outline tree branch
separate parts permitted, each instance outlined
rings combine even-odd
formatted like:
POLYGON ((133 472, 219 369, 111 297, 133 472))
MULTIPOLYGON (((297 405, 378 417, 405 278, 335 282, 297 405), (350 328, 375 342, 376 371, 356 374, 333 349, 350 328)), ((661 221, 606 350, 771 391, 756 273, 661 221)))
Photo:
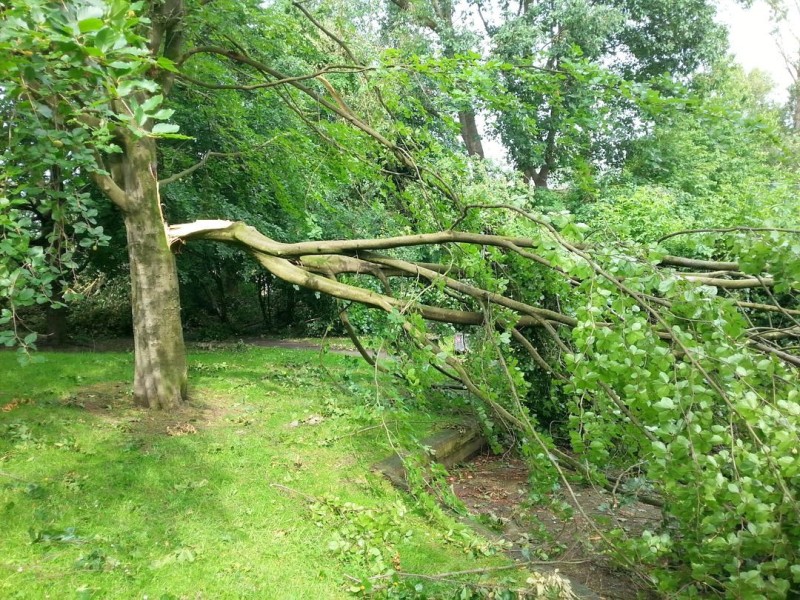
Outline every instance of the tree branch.
POLYGON ((674 232, 661 237, 655 243, 661 243, 666 240, 677 236, 698 233, 720 233, 741 231, 744 232, 780 232, 794 234, 800 234, 800 230, 794 229, 779 228, 759 227, 742 227, 712 228, 708 228, 685 230, 674 232))
POLYGON ((94 182, 103 193, 120 209, 125 212, 130 210, 132 206, 129 198, 122 188, 119 187, 109 175, 97 172, 92 172, 91 177, 94 182))
POLYGON ((350 60, 354 63, 359 63, 345 42, 329 30, 321 23, 304 7, 302 2, 294 1, 291 3, 298 9, 321 31, 339 46, 345 53, 349 60, 350 60))
POLYGON ((207 162, 209 158, 216 157, 233 157, 240 156, 260 150, 270 145, 277 139, 286 134, 280 133, 247 151, 223 152, 207 151, 198 162, 191 166, 158 182, 161 187, 168 185, 196 171, 204 166, 207 162))
POLYGON ((249 84, 222 84, 207 82, 198 79, 183 73, 178 74, 180 78, 196 85, 211 89, 225 89, 249 91, 260 89, 272 88, 321 77, 326 74, 335 73, 342 73, 346 74, 357 73, 374 70, 372 67, 363 67, 340 65, 336 65, 323 68, 314 73, 305 75, 288 77, 264 82, 249 84))

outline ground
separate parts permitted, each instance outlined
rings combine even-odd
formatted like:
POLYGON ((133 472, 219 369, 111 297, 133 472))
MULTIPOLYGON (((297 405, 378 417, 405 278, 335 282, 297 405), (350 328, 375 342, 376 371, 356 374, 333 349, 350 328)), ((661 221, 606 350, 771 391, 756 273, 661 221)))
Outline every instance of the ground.
POLYGON ((382 398, 371 371, 354 358, 312 351, 234 346, 224 350, 194 350, 190 357, 190 405, 176 413, 153 412, 133 406, 130 393, 131 353, 42 353, 43 361, 21 368, 13 352, 0 352, 0 498, 0 598, 346 598, 353 582, 396 565, 408 572, 432 573, 507 564, 507 558, 449 517, 433 518, 415 509, 415 502, 369 471, 371 464, 391 453, 391 444, 458 419, 458 414, 434 415, 407 404, 400 420, 393 417, 392 399, 382 398))
MULTIPOLYGON (((602 552, 599 534, 575 508, 575 504, 568 493, 561 491, 557 498, 572 507, 573 518, 566 518, 562 511, 554 510, 549 502, 533 504, 529 501, 529 469, 523 461, 513 456, 499 456, 484 453, 459 468, 451 470, 449 480, 455 494, 462 500, 479 523, 511 543, 508 553, 519 559, 549 562, 567 577, 593 591, 601 598, 628 600, 648 597, 646 588, 635 577, 619 568, 602 552)), ((574 489, 582 507, 604 532, 617 527, 631 535, 639 535, 644 529, 657 527, 661 520, 660 510, 638 502, 621 503, 605 490, 576 485, 574 489)))
MULTIPOLYGON (((528 503, 526 467, 515 458, 482 456, 451 473, 450 485, 485 529, 466 529, 447 511, 436 517, 369 470, 372 464, 390 454, 396 447, 462 421, 465 407, 450 403, 448 411, 415 404, 411 399, 386 393, 392 386, 356 358, 343 340, 333 340, 333 353, 310 341, 258 341, 257 347, 246 343, 195 345, 190 356, 191 403, 177 412, 147 411, 131 404, 132 355, 128 352, 42 353, 42 361, 22 368, 11 351, 0 355, 0 502, 4 534, 0 541, 0 598, 216 598, 241 597, 336 598, 360 591, 356 581, 397 567, 408 573, 437 573, 492 568, 514 559, 557 561, 559 570, 607 598, 633 598, 639 586, 600 555, 592 529, 579 519, 566 521, 549 509, 528 503), (499 536, 514 543, 506 556, 499 536)), ((635 533, 660 515, 640 506, 614 507, 605 493, 579 489, 590 510, 635 533)), ((439 588, 431 583, 424 593, 433 598, 439 588)), ((127 346, 117 341, 110 347, 120 350, 127 346)), ((515 578, 502 580, 513 587, 515 578)))

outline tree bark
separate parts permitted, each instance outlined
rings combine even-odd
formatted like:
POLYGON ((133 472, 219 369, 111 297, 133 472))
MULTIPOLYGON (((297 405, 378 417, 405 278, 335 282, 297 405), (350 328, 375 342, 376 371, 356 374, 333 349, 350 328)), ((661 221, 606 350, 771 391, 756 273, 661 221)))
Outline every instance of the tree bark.
POLYGON ((155 143, 150 139, 142 139, 130 144, 123 160, 125 193, 128 201, 125 218, 130 266, 135 355, 134 400, 137 404, 154 409, 175 409, 187 398, 187 366, 181 322, 178 280, 175 261, 170 249, 161 210, 157 180, 155 176, 155 143))
POLYGON ((484 152, 480 135, 477 127, 475 114, 473 109, 465 110, 459 112, 459 119, 461 130, 461 135, 466 147, 467 153, 471 156, 477 156, 484 158, 484 152))

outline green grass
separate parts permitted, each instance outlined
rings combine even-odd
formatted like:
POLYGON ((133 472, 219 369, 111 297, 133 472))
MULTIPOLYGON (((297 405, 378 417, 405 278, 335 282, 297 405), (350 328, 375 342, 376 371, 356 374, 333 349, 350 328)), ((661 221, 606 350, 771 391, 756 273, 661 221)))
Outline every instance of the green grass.
MULTIPOLYGON (((369 508, 390 520, 398 518, 394 503, 414 504, 369 470, 369 465, 390 453, 386 427, 371 427, 380 422, 372 373, 351 358, 306 351, 255 348, 196 353, 190 357, 191 406, 173 415, 133 407, 130 396, 131 354, 45 353, 43 362, 21 367, 11 351, 0 354, 0 441, 0 598, 347 598, 347 575, 365 576, 374 565, 359 555, 345 557, 329 549, 332 540, 370 526, 333 513, 318 515, 308 498, 331 496, 369 508), (311 416, 324 417, 318 424, 303 421, 311 416)), ((402 528, 414 531, 409 539, 375 545, 387 555, 398 550, 403 570, 411 572, 439 572, 496 564, 499 559, 472 559, 461 543, 448 543, 442 534, 448 523, 435 524, 412 510, 402 518, 402 528)), ((407 407, 401 422, 421 437, 451 418, 407 407)), ((390 411, 386 416, 388 431, 397 426, 390 411)))

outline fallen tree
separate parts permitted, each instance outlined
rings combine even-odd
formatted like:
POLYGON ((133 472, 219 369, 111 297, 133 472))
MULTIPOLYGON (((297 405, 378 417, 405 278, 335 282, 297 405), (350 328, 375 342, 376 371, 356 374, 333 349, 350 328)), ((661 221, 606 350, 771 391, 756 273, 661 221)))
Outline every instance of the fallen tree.
MULTIPOLYGON (((677 577, 704 591, 744 588, 786 593, 798 558, 800 461, 797 450, 800 403, 796 380, 800 365, 797 281, 792 279, 793 267, 780 267, 796 249, 788 231, 738 232, 740 253, 718 261, 670 255, 658 246, 587 245, 573 225, 558 230, 547 218, 510 206, 467 206, 463 213, 507 211, 511 227, 528 235, 481 234, 456 229, 387 238, 279 243, 243 223, 203 221, 167 227, 172 249, 192 240, 211 240, 240 246, 273 275, 289 283, 389 313, 405 351, 429 363, 432 372, 459 382, 496 421, 515 431, 525 453, 543 477, 554 477, 571 491, 566 469, 614 490, 622 489, 664 509, 665 523, 678 523, 633 543, 637 563, 663 566, 665 558, 683 566, 702 560, 705 571, 656 572, 663 582, 677 577), (542 373, 558 381, 568 400, 573 453, 556 446, 542 430, 524 395, 531 384, 521 353, 542 373), (476 346, 466 358, 446 350, 431 336, 426 321, 474 328, 476 346), (762 270, 755 272, 744 248, 750 235, 771 236, 775 255, 759 261, 762 270), (558 282, 547 307, 533 302, 525 289, 539 277, 558 282), (625 463, 645 476, 629 479, 625 486, 608 480, 603 467, 625 463), (423 248, 448 260, 422 262, 396 255, 411 247, 423 248), (512 278, 526 272, 530 280, 512 278)), ((343 314, 357 347, 372 366, 382 367, 366 349, 343 314)))
MULTIPOLYGON (((96 3, 89 18, 74 6, 47 5, 44 21, 23 2, 7 14, 2 42, 9 58, 7 123, 15 125, 8 137, 14 212, 4 232, 17 242, 11 277, 3 278, 10 300, 0 313, 0 323, 16 324, 15 307, 46 301, 54 272, 38 277, 35 267, 44 254, 30 251, 24 229, 36 229, 34 185, 24 187, 30 168, 29 139, 45 140, 36 179, 56 184, 46 166, 67 162, 74 173, 88 174, 125 218, 132 275, 136 354, 134 397, 139 404, 171 410, 184 401, 186 371, 175 268, 169 249, 196 238, 240 245, 274 275, 290 283, 388 313, 395 344, 437 377, 453 378, 472 393, 478 411, 511 430, 545 484, 558 480, 570 490, 565 467, 615 490, 602 471, 613 463, 644 474, 618 487, 664 506, 665 528, 631 544, 627 561, 665 567, 658 575, 667 588, 698 593, 728 591, 740 597, 782 597, 796 581, 800 532, 796 491, 799 487, 797 366, 799 253, 794 230, 724 231, 728 243, 711 260, 668 253, 668 245, 587 244, 576 223, 555 226, 544 216, 527 214, 518 207, 466 206, 452 185, 460 176, 445 179, 406 148, 409 135, 388 134, 351 109, 325 74, 366 73, 373 67, 331 64, 299 74, 284 74, 226 35, 230 46, 210 45, 205 30, 189 28, 220 10, 217 4, 194 6, 191 20, 183 2, 149 2, 146 20, 122 3, 96 3), (393 159, 380 169, 419 182, 448 203, 448 209, 434 212, 431 223, 461 209, 462 215, 448 230, 394 238, 281 244, 242 224, 213 220, 164 228, 160 188, 194 172, 223 152, 206 151, 195 165, 158 180, 156 141, 178 131, 162 103, 176 81, 210 89, 275 90, 297 116, 321 137, 347 153, 295 100, 303 98, 369 140, 367 155, 393 159), (529 390, 537 377, 552 377, 566 407, 572 454, 555 445, 544 431, 529 390), (473 352, 456 356, 429 336, 429 321, 474 330, 473 352), (231 77, 211 77, 219 71, 189 68, 204 59, 215 59, 231 77), (475 214, 488 216, 502 209, 510 217, 485 226, 475 214), (15 114, 23 108, 31 118, 19 121, 15 114), (409 249, 425 248, 425 261, 409 249), (748 241, 759 235, 759 249, 748 241)), ((226 5, 228 21, 241 20, 257 39, 264 30, 251 26, 265 14, 263 3, 248 4, 252 12, 238 13, 226 5)), ((71 209, 95 226, 83 205, 82 186, 72 182, 71 209)), ((60 196, 43 196, 41 212, 60 210, 60 196)), ((3 339, 31 343, 15 330, 3 339)), ((365 357, 378 367, 383 365, 359 343, 365 357)))

